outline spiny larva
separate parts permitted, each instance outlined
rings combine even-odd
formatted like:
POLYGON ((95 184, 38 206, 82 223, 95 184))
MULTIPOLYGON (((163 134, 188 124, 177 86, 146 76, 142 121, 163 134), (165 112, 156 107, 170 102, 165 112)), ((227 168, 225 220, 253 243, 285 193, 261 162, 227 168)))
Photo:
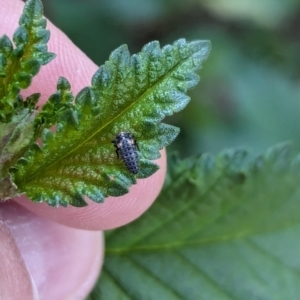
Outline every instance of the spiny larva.
POLYGON ((137 149, 138 151, 139 149, 138 145, 132 134, 128 132, 120 132, 112 142, 116 148, 116 152, 119 159, 119 154, 121 154, 121 157, 124 162, 125 165, 130 172, 134 174, 137 174, 139 170, 138 157, 137 149))

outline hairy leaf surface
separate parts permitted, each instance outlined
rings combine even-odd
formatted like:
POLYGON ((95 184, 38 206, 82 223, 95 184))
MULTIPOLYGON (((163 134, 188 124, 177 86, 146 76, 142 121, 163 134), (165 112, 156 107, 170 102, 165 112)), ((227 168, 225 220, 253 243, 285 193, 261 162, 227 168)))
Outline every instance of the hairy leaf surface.
POLYGON ((140 169, 137 178, 143 178, 150 176, 157 170, 157 166, 150 161, 160 157, 159 150, 171 143, 179 132, 178 128, 161 123, 163 118, 181 110, 188 104, 189 98, 185 93, 198 82, 198 75, 194 72, 198 71, 210 51, 210 44, 206 41, 187 42, 182 39, 161 49, 158 42, 152 42, 146 45, 139 54, 130 56, 127 46, 122 46, 113 52, 107 62, 101 66, 93 77, 91 87, 84 88, 77 96, 75 100, 75 106, 69 115, 63 114, 58 121, 55 134, 45 127, 42 135, 43 139, 42 147, 35 146, 25 155, 26 162, 17 165, 17 170, 14 174, 14 180, 20 190, 24 192, 32 199, 36 201, 46 200, 50 205, 67 205, 84 206, 83 194, 95 201, 102 202, 106 196, 118 196, 128 192, 129 186, 135 183, 136 177, 127 170, 122 160, 118 160, 113 146, 111 142, 119 132, 126 131, 132 133, 137 140, 140 150, 139 155, 140 169))
POLYGON ((245 151, 236 150, 224 152, 214 158, 205 154, 198 158, 184 161, 179 161, 169 174, 169 178, 161 194, 155 203, 141 218, 127 226, 106 233, 106 258, 103 271, 99 283, 89 298, 94 299, 216 299, 220 300, 239 299, 243 300, 256 299, 298 299, 300 291, 300 263, 299 258, 300 244, 299 240, 300 228, 300 190, 299 185, 300 173, 299 156, 294 156, 287 145, 281 145, 270 150, 266 154, 255 159, 250 158, 245 151))

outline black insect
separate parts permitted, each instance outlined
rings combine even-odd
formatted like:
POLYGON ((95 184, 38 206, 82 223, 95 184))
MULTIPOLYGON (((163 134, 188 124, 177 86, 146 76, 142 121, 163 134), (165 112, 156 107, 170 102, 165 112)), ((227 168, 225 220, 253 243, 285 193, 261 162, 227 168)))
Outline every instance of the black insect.
POLYGON ((138 145, 132 134, 128 132, 122 132, 118 134, 117 134, 116 138, 112 142, 116 148, 116 152, 119 159, 119 154, 121 154, 121 158, 122 158, 127 168, 131 173, 136 174, 138 173, 139 169, 138 159, 138 155, 137 150, 140 150, 139 149, 138 145))

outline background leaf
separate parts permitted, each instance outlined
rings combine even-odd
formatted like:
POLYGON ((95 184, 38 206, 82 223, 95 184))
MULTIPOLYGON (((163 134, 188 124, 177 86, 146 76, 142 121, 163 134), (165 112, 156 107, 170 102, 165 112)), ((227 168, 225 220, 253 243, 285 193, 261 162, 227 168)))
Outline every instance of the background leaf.
POLYGON ((294 155, 288 145, 279 145, 256 159, 251 158, 242 150, 225 151, 214 158, 205 154, 200 157, 176 163, 161 194, 155 203, 143 217, 127 226, 107 233, 106 246, 106 258, 100 282, 91 295, 92 299, 178 299, 298 299, 300 290, 299 270, 300 266, 299 253, 300 247, 297 236, 300 232, 299 201, 299 157, 294 155))
MULTIPOLYGON (((168 145, 173 141, 179 132, 178 128, 165 124, 160 123, 163 118, 181 110, 186 106, 190 99, 185 94, 187 90, 195 85, 199 79, 196 73, 208 55, 211 46, 208 41, 187 42, 182 39, 171 45, 167 45, 161 49, 158 42, 152 42, 146 45, 139 54, 130 56, 127 46, 122 46, 112 53, 109 60, 95 73, 92 79, 92 85, 82 90, 75 99, 75 113, 70 115, 62 114, 59 119, 55 135, 46 127, 42 134, 43 144, 41 148, 35 145, 26 154, 21 163, 16 165, 17 170, 13 175, 13 180, 21 191, 26 193, 28 197, 35 201, 44 201, 54 206, 71 204, 75 206, 84 206, 83 194, 97 202, 102 202, 106 196, 118 196, 128 192, 128 187, 136 182, 136 177, 127 170, 122 161, 117 159, 112 142, 117 134, 124 131, 132 133, 137 140, 140 148, 140 171, 137 175, 138 179, 150 176, 157 170, 157 166, 149 161, 160 157, 159 150, 168 145)), ((63 93, 60 91, 58 99, 62 102, 63 93)), ((52 100, 56 101, 56 97, 52 96, 52 100)), ((46 109, 51 114, 52 109, 46 109)))

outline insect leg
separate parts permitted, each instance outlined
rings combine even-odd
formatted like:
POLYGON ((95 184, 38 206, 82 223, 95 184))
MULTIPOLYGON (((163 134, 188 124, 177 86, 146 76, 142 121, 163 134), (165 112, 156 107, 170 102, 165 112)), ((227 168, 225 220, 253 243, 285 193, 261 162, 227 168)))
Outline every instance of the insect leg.
POLYGON ((140 149, 137 142, 135 140, 134 142, 135 147, 136 146, 139 151, 140 151, 140 149))
POLYGON ((118 159, 121 158, 119 156, 119 152, 120 150, 116 144, 116 140, 112 140, 111 142, 113 143, 116 149, 116 151, 115 149, 118 159))
POLYGON ((115 145, 116 149, 116 152, 118 160, 120 158, 120 154, 119 153, 120 149, 116 146, 115 145))
POLYGON ((132 134, 133 143, 134 147, 135 145, 136 147, 140 152, 140 149, 137 142, 132 134))

